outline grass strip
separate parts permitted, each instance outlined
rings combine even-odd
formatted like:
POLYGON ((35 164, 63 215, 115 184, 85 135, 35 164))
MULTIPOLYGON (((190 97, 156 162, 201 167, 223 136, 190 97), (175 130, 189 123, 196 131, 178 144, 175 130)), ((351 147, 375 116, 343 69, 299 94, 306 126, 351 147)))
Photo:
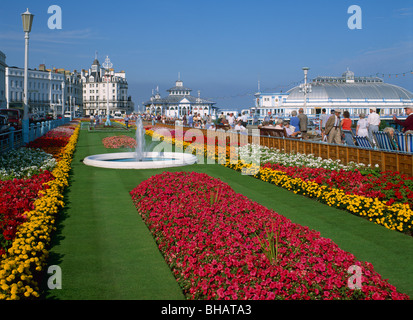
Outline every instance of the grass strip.
POLYGON ((103 148, 101 140, 112 133, 88 134, 82 130, 78 143, 74 161, 71 185, 66 196, 69 202, 64 211, 54 246, 51 251, 51 264, 57 264, 62 267, 63 283, 63 290, 47 291, 46 297, 60 299, 179 299, 183 297, 168 268, 162 258, 154 242, 132 204, 129 192, 142 181, 153 175, 166 171, 193 171, 205 173, 220 179, 228 184, 236 191, 300 224, 319 231, 323 237, 330 238, 343 249, 354 254, 358 259, 372 263, 376 271, 402 292, 413 296, 413 243, 413 238, 371 223, 336 208, 332 208, 313 200, 267 183, 219 165, 207 164, 165 169, 147 170, 124 170, 104 169, 85 166, 81 160, 88 155, 118 151, 103 148))

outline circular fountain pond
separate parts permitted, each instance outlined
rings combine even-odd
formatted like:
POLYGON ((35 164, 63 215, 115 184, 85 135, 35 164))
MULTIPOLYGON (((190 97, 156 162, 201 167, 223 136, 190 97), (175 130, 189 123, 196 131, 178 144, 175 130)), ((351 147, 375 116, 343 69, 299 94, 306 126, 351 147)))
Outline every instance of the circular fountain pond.
POLYGON ((136 133, 136 147, 135 152, 107 153, 88 156, 83 161, 84 164, 90 166, 115 169, 151 169, 173 167, 183 166, 195 164, 198 160, 196 156, 188 153, 170 152, 163 152, 145 151, 145 130, 143 127, 141 116, 137 118, 136 125, 137 126, 136 133))
POLYGON ((136 157, 136 152, 123 152, 121 153, 113 153, 99 154, 86 157, 83 161, 83 163, 90 166, 117 169, 151 169, 173 167, 191 165, 197 163, 197 157, 191 154, 172 152, 145 152, 143 157, 139 160, 136 157))

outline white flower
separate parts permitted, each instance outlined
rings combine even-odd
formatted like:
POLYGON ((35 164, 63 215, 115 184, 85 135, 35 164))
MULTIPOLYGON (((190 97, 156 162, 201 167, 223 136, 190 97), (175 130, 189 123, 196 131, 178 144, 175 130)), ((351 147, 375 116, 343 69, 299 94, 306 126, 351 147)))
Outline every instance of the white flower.
POLYGON ((17 178, 19 179, 29 177, 40 172, 40 170, 45 170, 52 171, 55 166, 56 166, 57 162, 52 156, 39 149, 21 148, 16 150, 12 150, 0 156, 0 179, 5 180, 17 178))
POLYGON ((238 148, 238 154, 240 155, 240 159, 247 163, 275 163, 286 166, 293 166, 317 168, 324 168, 334 170, 342 169, 347 171, 365 167, 367 166, 361 163, 357 164, 358 163, 351 162, 347 165, 342 164, 340 160, 324 159, 320 157, 316 157, 312 154, 307 155, 298 153, 290 153, 290 154, 280 150, 252 144, 249 144, 238 148))

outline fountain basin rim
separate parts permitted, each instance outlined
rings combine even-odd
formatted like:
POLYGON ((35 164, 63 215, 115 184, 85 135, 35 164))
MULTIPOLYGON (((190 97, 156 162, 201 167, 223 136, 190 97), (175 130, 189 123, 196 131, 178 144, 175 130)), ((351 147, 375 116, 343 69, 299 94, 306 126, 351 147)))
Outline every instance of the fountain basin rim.
MULTIPOLYGON (((173 167, 191 165, 197 163, 197 157, 191 154, 174 152, 165 152, 161 153, 163 158, 170 158, 174 160, 162 160, 135 162, 124 162, 110 161, 112 160, 116 160, 135 157, 135 152, 122 152, 120 153, 109 153, 93 155, 87 157, 82 161, 85 165, 104 168, 119 169, 151 169, 173 167)), ((145 157, 154 158, 160 156, 160 152, 145 152, 145 157)))

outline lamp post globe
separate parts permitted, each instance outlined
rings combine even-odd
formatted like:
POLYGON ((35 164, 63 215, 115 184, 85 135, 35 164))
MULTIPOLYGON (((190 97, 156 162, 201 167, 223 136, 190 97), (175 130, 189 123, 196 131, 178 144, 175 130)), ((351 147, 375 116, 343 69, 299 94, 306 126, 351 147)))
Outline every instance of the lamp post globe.
POLYGON ((28 95, 28 60, 29 38, 29 34, 31 31, 33 20, 34 15, 30 13, 27 8, 27 11, 21 14, 22 18, 23 28, 24 33, 25 31, 25 54, 24 77, 24 109, 22 125, 23 133, 23 142, 28 144, 29 140, 29 119, 28 112, 29 114, 28 95))

